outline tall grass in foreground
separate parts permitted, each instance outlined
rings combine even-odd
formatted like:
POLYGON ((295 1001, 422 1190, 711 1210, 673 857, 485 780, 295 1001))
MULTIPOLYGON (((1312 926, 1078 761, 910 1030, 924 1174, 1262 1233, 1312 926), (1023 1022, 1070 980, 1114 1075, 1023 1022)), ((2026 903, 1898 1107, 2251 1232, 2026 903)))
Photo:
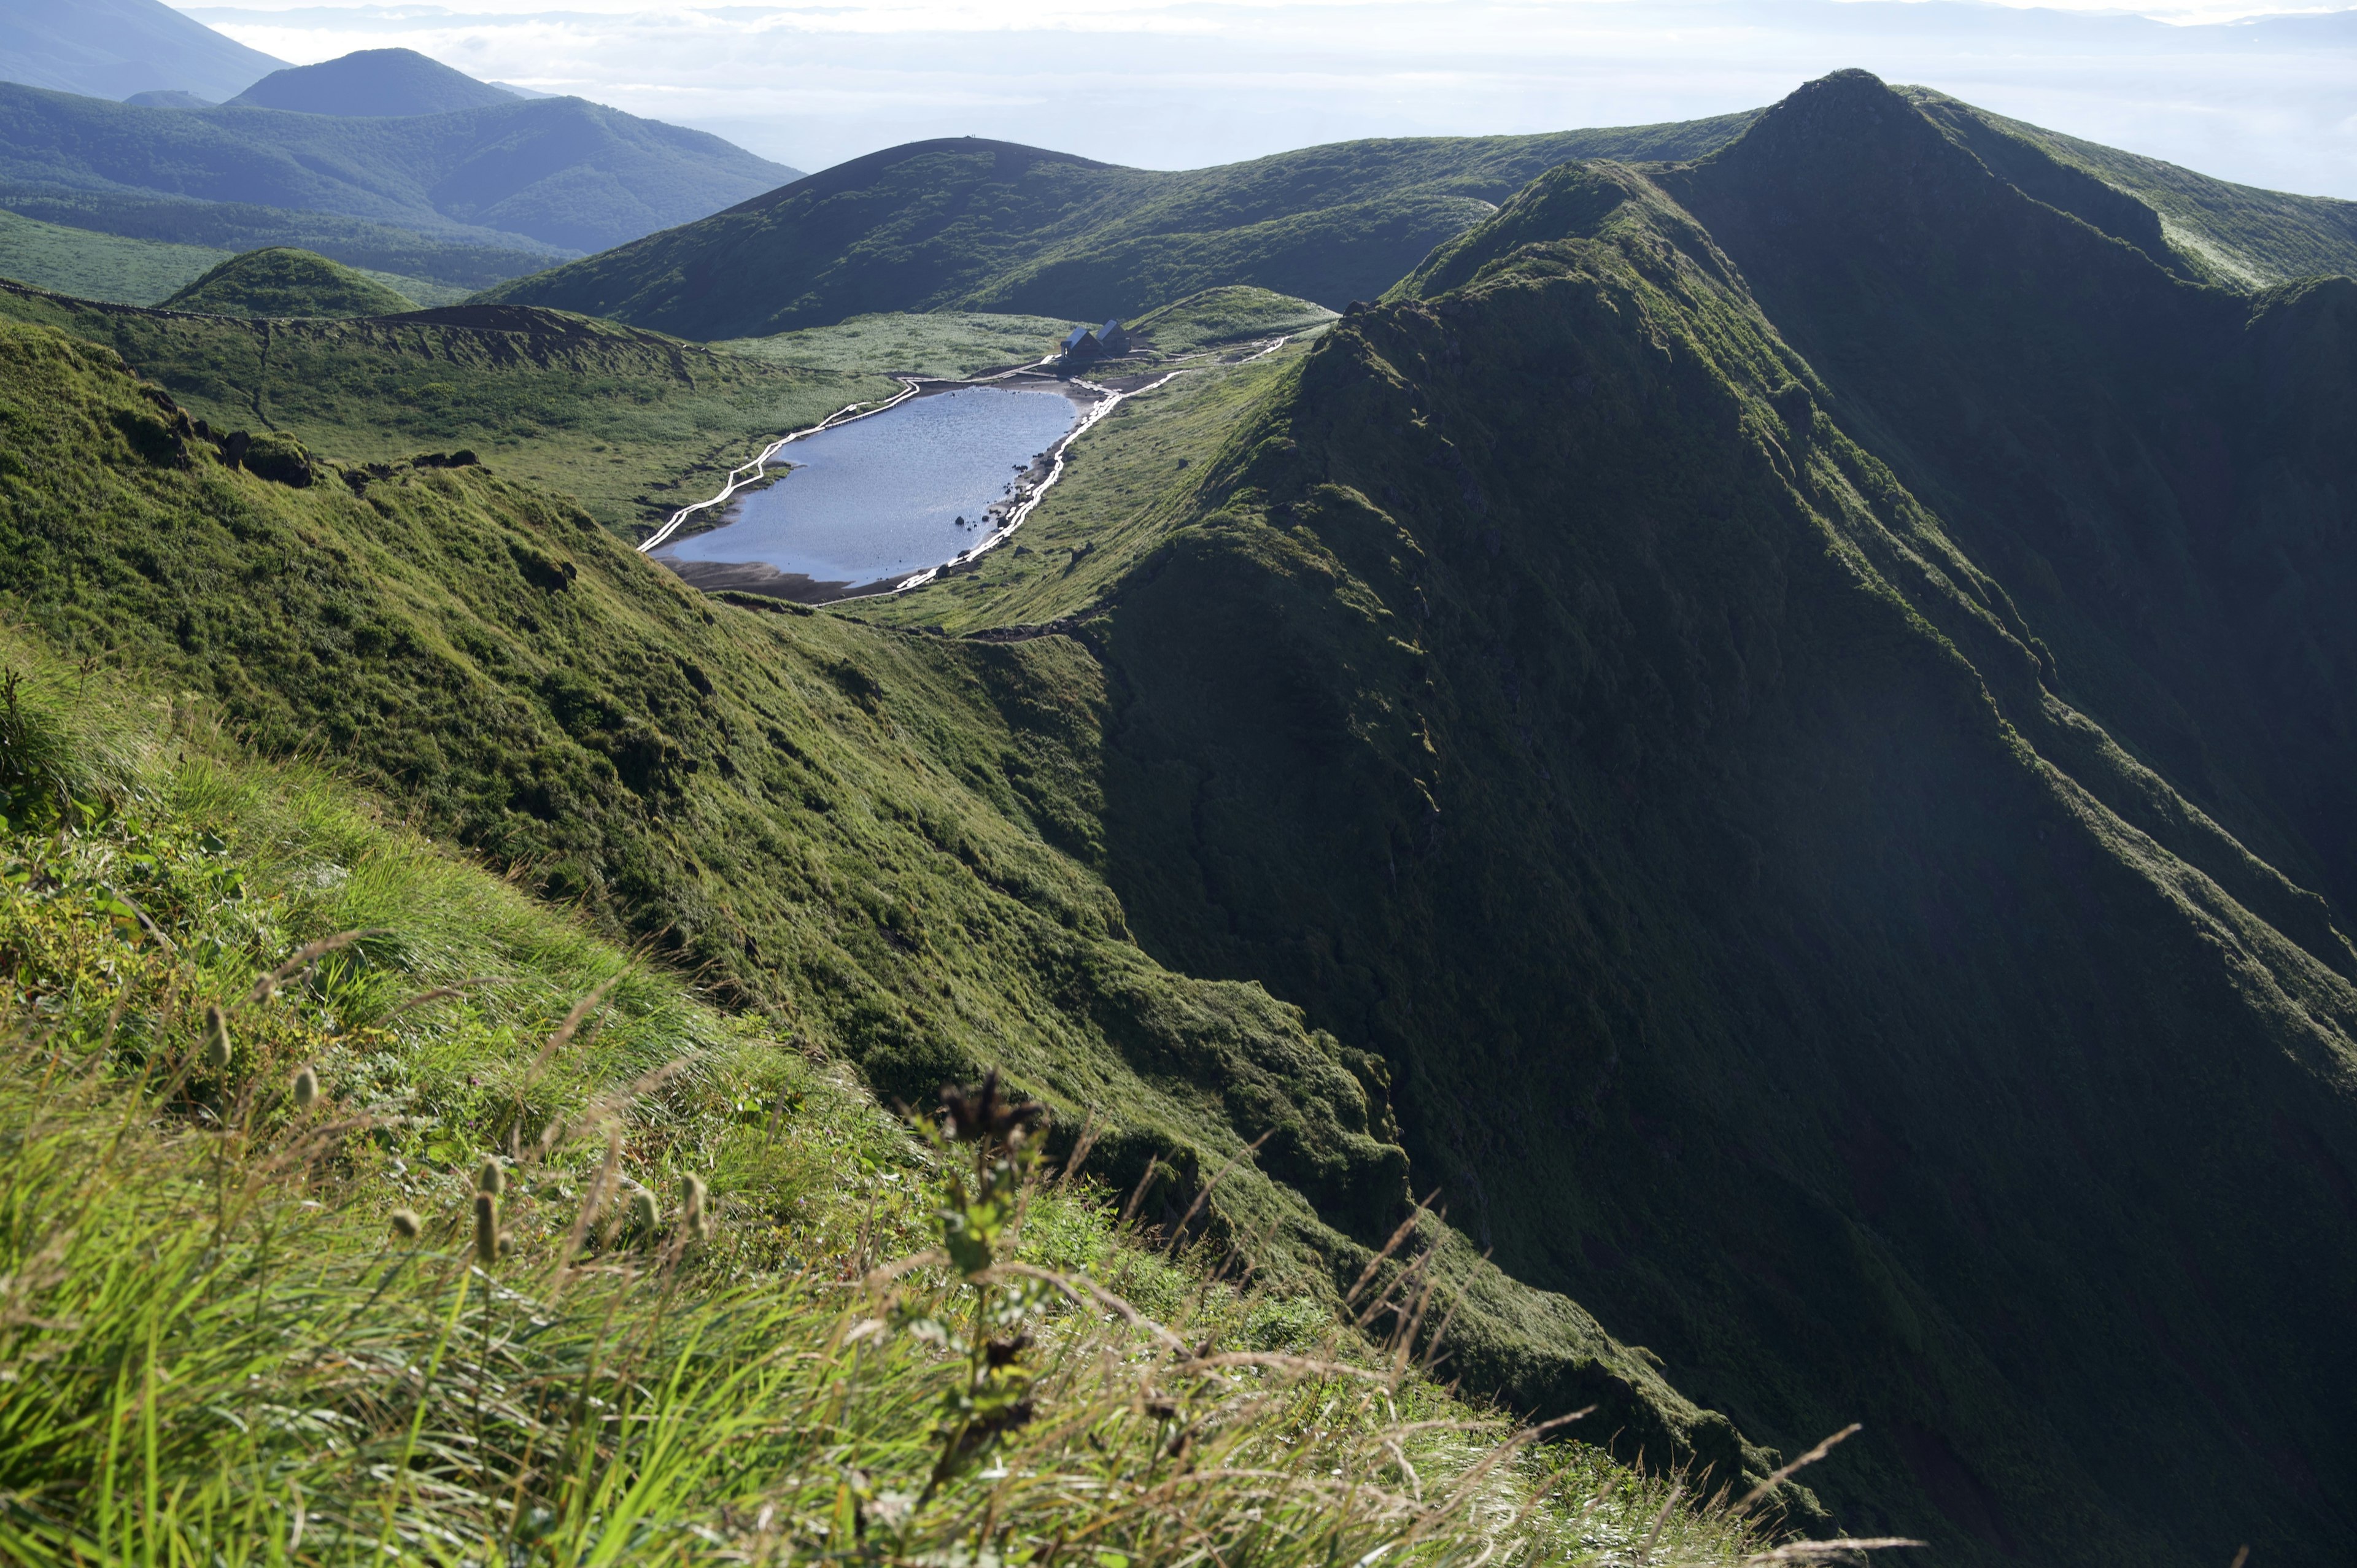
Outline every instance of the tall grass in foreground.
POLYGON ((72 729, 63 693, 8 683, 0 810, 0 1560, 32 1564, 869 1563, 1720 1563, 1826 1554, 1859 1544, 1769 1543, 1738 1510, 1451 1401, 1405 1354, 1344 1331, 1320 1304, 1257 1295, 1120 1226, 1084 1179, 1039 1168, 1030 1108, 970 1090, 911 1136, 829 1070, 696 1006, 677 986, 302 779, 160 756, 136 734, 72 729))

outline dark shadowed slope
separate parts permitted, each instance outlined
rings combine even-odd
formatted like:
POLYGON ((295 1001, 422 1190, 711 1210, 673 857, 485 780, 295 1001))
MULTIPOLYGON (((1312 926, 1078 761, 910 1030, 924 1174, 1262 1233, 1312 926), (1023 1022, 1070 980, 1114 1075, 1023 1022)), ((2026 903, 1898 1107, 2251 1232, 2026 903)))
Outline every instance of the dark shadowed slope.
POLYGON ((230 101, 231 106, 264 108, 348 117, 409 116, 496 106, 517 101, 519 95, 476 80, 411 49, 389 48, 357 51, 332 60, 274 71, 230 101))
POLYGON ((1106 863, 1147 950, 1186 971, 1254 980, 1387 1060, 1415 1174, 1519 1278, 1569 1292, 1750 1436, 1792 1451, 1850 1419, 1867 1425, 1818 1483, 1849 1529, 1928 1535, 1942 1563, 2341 1563, 2357 1517, 2357 1359, 2342 1326, 2357 1292, 2357 956, 2347 942, 2357 635, 2345 613, 2357 567, 2357 285, 2331 280, 2253 299, 2196 284, 1998 177, 1901 97, 1854 73, 1812 85, 1690 170, 1555 170, 1442 254, 1393 301, 1339 322, 1232 445, 1200 505, 1082 627, 1106 661, 1106 863))
POLYGON ((1462 230, 1541 170, 1573 156, 1696 156, 1741 129, 1747 114, 1681 124, 1517 137, 1412 139, 1338 144, 1211 169, 1170 173, 1118 167, 1040 149, 968 138, 915 143, 854 160, 687 227, 505 287, 499 297, 597 314, 703 339, 743 337, 827 323, 865 312, 956 307, 1095 317, 1134 315, 1214 285, 1243 284, 1339 306, 1380 294, 1441 240, 1462 230))
POLYGON ((793 174, 714 136, 629 115, 576 99, 544 99, 408 118, 355 119, 252 108, 150 110, 0 83, 0 183, 66 190, 187 198, 338 214, 515 248, 521 239, 571 250, 594 250, 702 216, 793 174))
POLYGON ((181 90, 216 102, 230 97, 285 63, 213 31, 157 0, 0 0, 0 80, 113 100, 152 90, 181 90))

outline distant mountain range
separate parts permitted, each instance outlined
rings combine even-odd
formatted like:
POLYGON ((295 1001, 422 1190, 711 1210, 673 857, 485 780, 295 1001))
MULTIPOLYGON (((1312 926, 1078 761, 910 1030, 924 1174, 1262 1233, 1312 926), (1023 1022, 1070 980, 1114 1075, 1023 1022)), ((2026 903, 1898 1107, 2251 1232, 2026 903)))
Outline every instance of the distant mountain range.
POLYGON ((231 107, 255 107, 343 117, 395 117, 435 114, 513 103, 524 95, 479 81, 414 50, 393 48, 358 51, 329 61, 282 70, 268 75, 229 102, 231 107))
POLYGON ((213 102, 226 100, 286 63, 219 34, 156 0, 0 0, 0 80, 110 100, 158 90, 177 90, 213 102))
MULTIPOLYGON (((498 101, 445 113, 393 118, 352 118, 256 107, 151 109, 0 83, 0 185, 51 192, 102 192, 242 203, 334 214, 510 248, 593 252, 692 220, 795 177, 795 173, 706 134, 645 120, 573 97, 520 101, 480 83, 469 83, 498 101)), ((296 97, 314 79, 291 71, 296 97)))
POLYGON ((1738 134, 1754 116, 1741 113, 1676 124, 1500 137, 1386 139, 1329 145, 1211 169, 1169 172, 1122 167, 1049 150, 970 137, 918 142, 852 160, 689 225, 510 286, 500 297, 613 317, 693 338, 726 338, 831 323, 862 312, 951 307, 1100 318, 1132 315, 1211 286, 1248 284, 1336 307, 1380 294, 1439 242, 1467 229, 1538 173, 1571 158, 1674 159, 1698 156, 1738 134))
MULTIPOLYGON (((1695 158, 1734 140, 1757 116, 1741 113, 1670 124, 1508 137, 1375 140, 1331 145, 1211 169, 1166 173, 1112 166, 1049 150, 973 138, 917 142, 853 160, 702 220, 498 288, 499 299, 554 306, 704 339, 748 337, 836 321, 864 312, 953 307, 1101 318, 1133 315, 1208 287, 1244 283, 1338 307, 1380 295, 1435 247, 1480 220, 1535 175, 1574 158, 1667 163, 1695 158)), ((1924 89, 1903 90, 1953 142, 2043 200, 2139 249, 2176 274, 2247 287, 2319 273, 2357 270, 2357 203, 2255 190, 2002 118, 1924 89)))

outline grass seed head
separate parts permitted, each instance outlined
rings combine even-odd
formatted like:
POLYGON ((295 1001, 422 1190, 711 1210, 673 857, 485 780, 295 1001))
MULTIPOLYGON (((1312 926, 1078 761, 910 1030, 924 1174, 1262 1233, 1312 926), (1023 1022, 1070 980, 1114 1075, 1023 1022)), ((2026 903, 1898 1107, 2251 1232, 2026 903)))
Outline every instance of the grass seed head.
POLYGON ((495 1263, 500 1254, 500 1245, 497 1197, 490 1192, 477 1192, 474 1202, 475 1226, 474 1244, 477 1261, 486 1268, 495 1263))
POLYGON ((389 1217, 390 1227, 394 1236, 403 1240, 415 1240, 422 1232, 422 1220, 414 1211, 406 1208, 399 1208, 393 1210, 389 1217))
POLYGON ((307 1109, 315 1103, 319 1094, 318 1079, 313 1067, 307 1065, 298 1071, 293 1082, 294 1099, 298 1109, 307 1109))
POLYGON ((231 1047, 226 1015, 217 1003, 208 1003, 205 1009, 205 1066, 213 1072, 225 1072, 231 1063, 231 1047))
POLYGON ((477 1192, 495 1197, 504 1195, 506 1181, 504 1170, 496 1158, 486 1159, 479 1176, 477 1192))
POLYGON ((629 1209, 629 1222, 633 1230, 642 1233, 651 1233, 658 1228, 660 1218, 656 1198, 651 1190, 640 1187, 633 1192, 629 1209))
POLYGON ((708 1191, 705 1182, 698 1175, 689 1174, 683 1180, 683 1213, 687 1227, 698 1240, 708 1240, 712 1232, 713 1223, 708 1206, 708 1191))

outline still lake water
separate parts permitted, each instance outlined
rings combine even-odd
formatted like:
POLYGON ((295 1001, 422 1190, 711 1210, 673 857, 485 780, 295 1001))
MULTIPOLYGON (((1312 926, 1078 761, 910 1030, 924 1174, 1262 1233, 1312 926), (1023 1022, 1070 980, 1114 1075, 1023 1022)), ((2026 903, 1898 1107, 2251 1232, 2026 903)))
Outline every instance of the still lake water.
POLYGON ((724 525, 666 547, 661 553, 682 562, 758 563, 823 584, 866 585, 899 578, 942 564, 986 538, 984 511, 1006 495, 1017 470, 1065 435, 1081 411, 1061 392, 994 388, 964 388, 912 399, 894 409, 796 441, 780 455, 794 467, 770 487, 739 498, 724 525))

